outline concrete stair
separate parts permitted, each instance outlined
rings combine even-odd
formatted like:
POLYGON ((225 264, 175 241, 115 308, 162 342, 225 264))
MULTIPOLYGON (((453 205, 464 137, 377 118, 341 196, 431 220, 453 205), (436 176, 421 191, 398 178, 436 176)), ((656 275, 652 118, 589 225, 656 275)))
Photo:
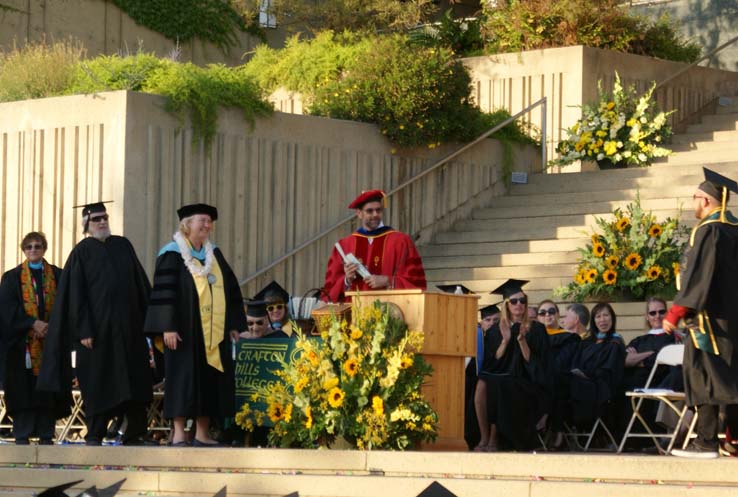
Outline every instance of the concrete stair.
MULTIPOLYGON (((738 100, 703 118, 701 123, 689 126, 687 132, 673 137, 673 154, 648 168, 557 174, 536 174, 529 176, 529 184, 512 186, 509 195, 495 199, 492 205, 474 212, 471 218, 457 222, 451 230, 438 234, 431 244, 420 247, 430 288, 435 284, 460 283, 481 294, 480 305, 495 302, 497 298, 487 293, 508 278, 530 279, 526 289, 533 303, 551 297, 554 288, 568 284, 572 279, 579 258, 576 249, 585 245, 595 226, 595 217, 609 217, 615 208, 623 208, 639 195, 643 209, 652 211, 657 218, 678 217, 686 226, 693 227, 692 196, 696 187, 703 180, 702 165, 707 166, 730 177, 738 179, 738 100)), ((627 339, 644 333, 644 303, 616 303, 614 307, 618 316, 618 329, 627 339)), ((738 195, 729 202, 734 211, 738 211, 738 195)))
POLYGON ((85 480, 67 493, 74 495, 91 486, 106 487, 126 477, 119 496, 126 497, 136 495, 210 497, 225 485, 229 496, 281 496, 297 491, 301 497, 414 497, 435 480, 460 497, 487 497, 494 494, 512 497, 568 497, 575 495, 602 497, 645 495, 652 497, 727 497, 735 494, 738 483, 735 461, 725 458, 718 460, 685 460, 667 456, 622 455, 590 453, 586 454, 459 453, 265 449, 212 449, 149 447, 88 447, 80 446, 26 447, 2 446, 0 452, 0 496, 27 496, 42 489, 75 480, 85 480))

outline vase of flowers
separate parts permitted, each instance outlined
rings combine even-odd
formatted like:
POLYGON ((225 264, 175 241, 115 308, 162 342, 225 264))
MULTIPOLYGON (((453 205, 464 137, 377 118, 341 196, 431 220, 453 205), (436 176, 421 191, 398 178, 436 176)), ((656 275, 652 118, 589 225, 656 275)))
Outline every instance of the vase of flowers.
POLYGON ((641 299, 645 296, 659 296, 669 299, 676 293, 676 279, 679 269, 679 261, 686 240, 687 230, 677 219, 669 218, 660 221, 650 212, 643 212, 638 197, 624 209, 613 210, 613 219, 595 218, 598 229, 592 233, 589 243, 578 249, 580 256, 574 280, 566 286, 556 289, 557 296, 577 301, 590 300, 628 300, 641 299))
POLYGON ((631 166, 648 166, 654 158, 667 156, 672 152, 662 145, 673 134, 666 118, 675 111, 667 112, 659 111, 656 104, 652 99, 655 84, 644 94, 639 97, 634 86, 623 87, 617 72, 612 95, 602 91, 601 81, 598 85, 599 98, 595 105, 583 105, 581 118, 572 126, 565 130, 566 138, 558 143, 556 150, 559 156, 549 162, 549 166, 565 166, 579 160, 587 160, 596 161, 601 169, 621 168, 631 166))
POLYGON ((352 323, 333 315, 319 338, 306 337, 298 331, 297 352, 290 362, 285 362, 278 376, 281 380, 258 389, 252 397, 252 402, 263 401, 267 407, 264 413, 245 402, 236 416, 236 423, 248 431, 264 423, 266 417, 274 424, 268 439, 272 445, 286 447, 332 447, 342 438, 355 449, 411 449, 420 442, 436 440, 438 417, 421 393, 421 385, 433 370, 419 354, 424 339, 422 332, 409 330, 405 322, 393 315, 387 306, 376 301, 373 305, 352 309, 352 323))

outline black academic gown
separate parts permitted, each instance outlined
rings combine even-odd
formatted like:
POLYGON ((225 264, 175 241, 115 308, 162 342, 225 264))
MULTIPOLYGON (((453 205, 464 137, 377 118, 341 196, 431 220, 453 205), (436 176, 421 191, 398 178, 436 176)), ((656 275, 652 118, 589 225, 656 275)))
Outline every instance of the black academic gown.
POLYGON ((70 254, 63 270, 44 348, 44 354, 37 389, 58 392, 70 390, 72 379, 70 350, 76 350, 76 370, 87 416, 102 415, 126 402, 147 403, 152 399, 152 377, 150 369, 148 347, 142 330, 150 291, 150 284, 130 242, 125 237, 111 236, 104 241, 89 237, 77 244, 70 254), (93 349, 88 349, 80 344, 80 339, 93 338, 93 349))
POLYGON ((233 416, 235 411, 235 394, 234 371, 229 330, 244 330, 246 326, 242 297, 237 279, 219 249, 215 247, 214 254, 224 279, 226 306, 226 322, 219 348, 224 372, 220 372, 207 363, 197 292, 194 281, 179 252, 169 251, 163 253, 157 259, 152 298, 146 320, 146 333, 153 335, 161 334, 165 331, 178 331, 182 340, 174 351, 165 348, 165 385, 164 414, 165 418, 206 416, 223 418, 233 416))
POLYGON ((549 420, 549 425, 553 431, 563 431, 563 424, 568 413, 569 391, 569 372, 571 368, 571 363, 580 343, 580 335, 562 330, 547 330, 549 343, 549 357, 550 371, 552 376, 551 389, 548 396, 551 400, 551 406, 549 420))
MULTIPOLYGON (((70 411, 71 396, 67 396, 35 391, 36 379, 31 370, 27 369, 25 363, 26 338, 36 318, 27 315, 24 307, 21 284, 21 265, 3 274, 0 284, 0 310, 2 317, 3 343, 7 352, 3 371, 6 381, 4 387, 6 405, 10 416, 17 412, 28 409, 43 408, 51 410, 56 418, 64 417, 70 411)), ((61 268, 51 265, 55 281, 59 283, 61 268)), ((49 317, 44 315, 45 310, 43 305, 38 319, 48 321, 49 317)))
POLYGON ((578 426, 589 428, 597 417, 604 416, 609 402, 616 400, 622 391, 622 381, 624 368, 625 348, 619 339, 606 340, 599 343, 592 337, 580 342, 571 363, 571 369, 578 369, 584 373, 587 379, 570 373, 570 398, 573 423, 578 426))
POLYGON ((497 425, 498 443, 501 448, 511 448, 515 450, 531 450, 539 445, 536 435, 536 424, 551 404, 547 394, 550 390, 550 374, 548 364, 548 338, 545 328, 541 323, 535 321, 530 323, 530 329, 526 337, 531 353, 529 362, 524 360, 517 338, 519 334, 520 323, 514 323, 511 329, 511 338, 502 357, 498 359, 494 356, 502 340, 499 324, 494 325, 485 335, 483 367, 478 379, 485 382, 487 387, 487 406, 489 423, 497 425))
POLYGON ((718 220, 719 213, 715 213, 699 223, 693 235, 693 241, 681 265, 681 288, 674 300, 674 304, 698 311, 705 311, 712 327, 719 355, 696 349, 689 335, 685 340, 685 352, 683 365, 686 397, 688 405, 721 404, 738 404, 738 227, 718 220))
MULTIPOLYGON (((672 345, 676 343, 674 334, 660 333, 662 334, 646 334, 635 338, 629 343, 627 347, 632 347, 639 353, 653 351, 654 353, 642 361, 644 366, 629 367, 624 369, 623 389, 626 391, 644 387, 659 352, 663 348, 668 345, 672 345)), ((660 366, 651 382, 651 387, 654 388, 660 385, 669 372, 670 366, 660 366)))

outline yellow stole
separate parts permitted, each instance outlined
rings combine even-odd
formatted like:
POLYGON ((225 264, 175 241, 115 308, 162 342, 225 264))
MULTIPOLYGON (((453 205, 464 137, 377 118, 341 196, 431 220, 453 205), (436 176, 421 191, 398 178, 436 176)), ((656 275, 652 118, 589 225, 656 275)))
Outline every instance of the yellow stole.
MULTIPOLYGON (((225 336, 225 327, 226 305, 224 283, 222 273, 217 260, 214 257, 211 272, 217 279, 213 285, 208 284, 207 276, 198 276, 192 275, 197 290, 199 301, 199 306, 207 363, 219 371, 225 372, 221 361, 219 346, 225 336)), ((199 260, 193 257, 193 261, 197 266, 202 266, 199 260)))

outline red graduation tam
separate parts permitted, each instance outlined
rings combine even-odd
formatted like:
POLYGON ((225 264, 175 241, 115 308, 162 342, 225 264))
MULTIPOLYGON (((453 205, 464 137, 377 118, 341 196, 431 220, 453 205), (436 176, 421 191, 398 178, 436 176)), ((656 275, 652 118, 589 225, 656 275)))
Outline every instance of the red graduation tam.
POLYGON ((383 205, 386 197, 385 191, 378 189, 363 192, 348 205, 348 209, 360 209, 367 203, 371 201, 383 201, 383 205))

